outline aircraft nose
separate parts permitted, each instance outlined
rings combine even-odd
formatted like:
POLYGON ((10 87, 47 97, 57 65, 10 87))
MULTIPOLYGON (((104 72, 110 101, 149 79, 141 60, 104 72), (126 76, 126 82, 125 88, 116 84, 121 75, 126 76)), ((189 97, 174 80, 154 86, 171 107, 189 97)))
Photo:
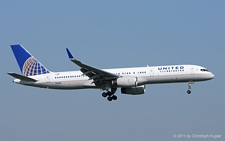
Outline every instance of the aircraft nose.
POLYGON ((212 73, 211 72, 209 76, 211 80, 212 79, 214 78, 214 74, 212 73))

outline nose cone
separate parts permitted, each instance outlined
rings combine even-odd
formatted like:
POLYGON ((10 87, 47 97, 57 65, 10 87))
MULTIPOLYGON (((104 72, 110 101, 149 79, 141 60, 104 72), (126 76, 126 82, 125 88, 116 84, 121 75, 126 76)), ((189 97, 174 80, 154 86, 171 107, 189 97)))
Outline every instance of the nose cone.
POLYGON ((209 79, 213 79, 214 78, 214 74, 210 72, 209 77, 209 79))

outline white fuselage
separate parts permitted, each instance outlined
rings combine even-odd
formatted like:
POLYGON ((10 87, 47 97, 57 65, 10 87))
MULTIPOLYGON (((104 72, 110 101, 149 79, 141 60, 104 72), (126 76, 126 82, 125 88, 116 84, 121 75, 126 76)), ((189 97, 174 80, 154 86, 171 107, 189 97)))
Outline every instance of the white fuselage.
MULTIPOLYGON (((172 65, 168 66, 160 66, 148 67, 150 66, 145 67, 125 68, 109 69, 105 69, 103 70, 117 75, 121 77, 132 76, 133 76, 137 77, 138 81, 138 86, 148 84, 166 83, 187 82, 193 82, 209 80, 213 78, 215 76, 210 72, 208 71, 203 67, 195 65, 172 65)), ((33 78, 39 81, 35 82, 30 82, 22 81, 18 79, 15 79, 14 82, 20 84, 32 86, 44 88, 57 89, 75 89, 96 88, 100 88, 102 87, 97 87, 93 82, 93 80, 91 80, 80 71, 69 71, 65 72, 53 72, 46 74, 38 75, 34 76, 30 76, 30 78, 33 78)))

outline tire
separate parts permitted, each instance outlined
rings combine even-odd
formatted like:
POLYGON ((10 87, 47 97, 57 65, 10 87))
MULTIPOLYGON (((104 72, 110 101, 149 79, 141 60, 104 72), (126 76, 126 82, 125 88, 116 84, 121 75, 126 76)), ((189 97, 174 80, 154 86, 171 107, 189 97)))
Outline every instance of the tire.
POLYGON ((107 93, 103 92, 102 95, 103 97, 107 97, 107 93))
POLYGON ((190 94, 191 94, 191 90, 187 90, 187 93, 190 94))
POLYGON ((112 98, 113 100, 117 100, 117 96, 115 95, 113 95, 112 98))
POLYGON ((112 101, 112 97, 108 97, 108 99, 107 97, 108 101, 112 101))

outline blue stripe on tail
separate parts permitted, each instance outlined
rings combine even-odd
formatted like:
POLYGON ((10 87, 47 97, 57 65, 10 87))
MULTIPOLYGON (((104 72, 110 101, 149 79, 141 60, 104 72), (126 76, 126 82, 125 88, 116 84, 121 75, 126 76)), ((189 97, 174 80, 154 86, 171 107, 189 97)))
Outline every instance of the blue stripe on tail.
POLYGON ((12 49, 19 66, 21 71, 22 72, 24 76, 31 76, 43 74, 49 73, 49 71, 36 59, 24 48, 20 45, 11 45, 11 47, 12 49))

